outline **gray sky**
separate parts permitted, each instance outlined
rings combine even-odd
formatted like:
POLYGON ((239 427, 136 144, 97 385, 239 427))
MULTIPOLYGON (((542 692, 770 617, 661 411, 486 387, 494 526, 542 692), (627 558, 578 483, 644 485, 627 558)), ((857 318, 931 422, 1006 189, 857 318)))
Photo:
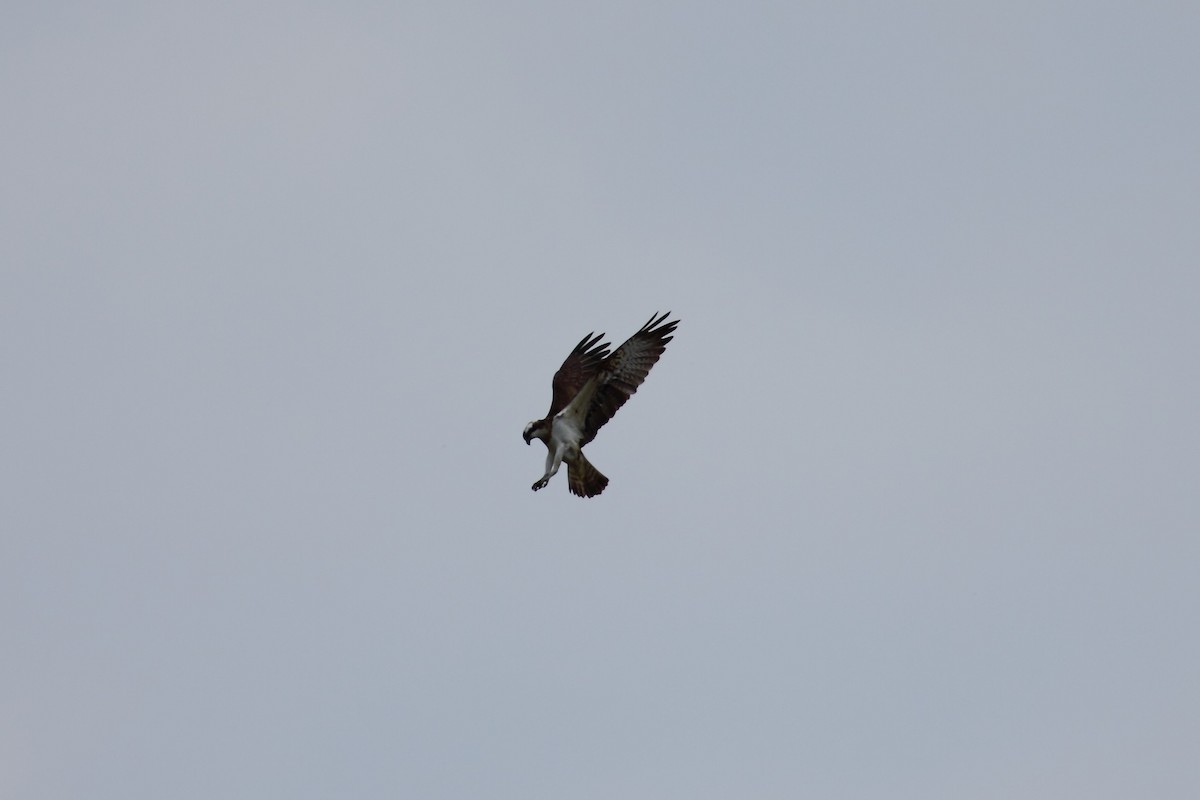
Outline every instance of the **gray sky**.
POLYGON ((1190 798, 1200 794, 1198 352, 1200 345, 1200 11, 1187 3, 600 3, 144 3, 10 3, 0 27, 0 544, 0 796, 15 798, 937 798, 1190 798), (594 501, 568 496, 564 473, 535 495, 545 450, 521 442, 523 424, 546 413, 553 369, 589 329, 621 342, 658 308, 684 320, 651 378, 587 451, 612 484, 594 501))

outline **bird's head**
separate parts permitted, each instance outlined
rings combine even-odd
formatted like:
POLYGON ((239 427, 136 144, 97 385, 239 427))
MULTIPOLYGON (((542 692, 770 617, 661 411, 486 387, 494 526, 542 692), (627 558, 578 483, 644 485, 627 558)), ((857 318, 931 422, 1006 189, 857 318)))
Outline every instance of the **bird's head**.
POLYGON ((536 420, 528 423, 524 428, 523 437, 527 445, 531 444, 532 438, 536 437, 541 438, 545 420, 536 420))

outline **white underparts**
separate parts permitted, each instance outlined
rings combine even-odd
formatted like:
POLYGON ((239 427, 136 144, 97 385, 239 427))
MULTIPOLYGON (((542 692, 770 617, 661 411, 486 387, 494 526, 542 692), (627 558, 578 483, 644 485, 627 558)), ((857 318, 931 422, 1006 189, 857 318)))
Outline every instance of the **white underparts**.
POLYGON ((571 464, 579 456, 580 450, 579 443, 582 438, 582 432, 573 415, 569 414, 571 405, 553 418, 547 443, 548 452, 543 480, 547 480, 557 473, 563 461, 571 464))

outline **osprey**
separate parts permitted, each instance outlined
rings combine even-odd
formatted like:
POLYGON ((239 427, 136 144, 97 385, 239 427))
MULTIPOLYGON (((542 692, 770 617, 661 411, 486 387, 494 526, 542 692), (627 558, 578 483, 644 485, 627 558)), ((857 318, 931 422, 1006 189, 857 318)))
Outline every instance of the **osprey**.
POLYGON ((608 343, 598 344, 605 334, 585 336, 569 354, 553 378, 551 408, 545 418, 527 423, 522 436, 528 445, 533 438, 541 439, 548 448, 545 473, 531 488, 536 491, 546 486, 564 460, 568 466, 568 485, 571 493, 585 498, 600 495, 609 482, 583 455, 582 448, 594 439, 598 431, 635 392, 664 351, 679 321, 662 324, 670 312, 657 317, 657 313, 610 356, 608 343))

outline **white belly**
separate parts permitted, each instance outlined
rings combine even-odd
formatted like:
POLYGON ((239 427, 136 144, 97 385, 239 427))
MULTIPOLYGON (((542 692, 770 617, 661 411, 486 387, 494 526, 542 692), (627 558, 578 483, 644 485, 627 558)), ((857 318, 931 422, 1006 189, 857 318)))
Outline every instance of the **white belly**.
POLYGON ((570 418, 560 414, 554 418, 551 428, 551 437, 553 441, 565 446, 569 453, 578 452, 579 443, 582 438, 582 433, 570 418))

